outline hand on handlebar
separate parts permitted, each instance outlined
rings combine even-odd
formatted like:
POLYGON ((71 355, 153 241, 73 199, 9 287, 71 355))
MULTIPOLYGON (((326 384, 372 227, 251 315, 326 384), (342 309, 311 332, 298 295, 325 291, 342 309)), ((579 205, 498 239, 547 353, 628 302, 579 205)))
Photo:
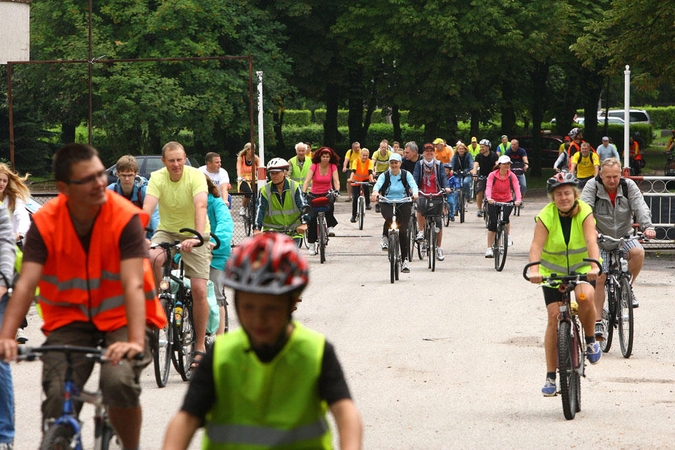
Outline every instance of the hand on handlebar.
POLYGON ((192 252, 192 251, 194 247, 199 246, 200 242, 200 240, 196 238, 191 238, 185 240, 181 242, 180 247, 182 252, 183 251, 192 252))
POLYGON ((598 267, 594 267, 586 274, 587 276, 587 280, 590 281, 594 281, 598 279, 599 271, 598 267))
POLYGON ((514 204, 516 206, 520 206, 522 203, 522 201, 515 201, 514 204))
POLYGON ((654 228, 648 228, 644 230, 644 236, 648 239, 654 239, 656 236, 656 232, 654 228))
POLYGON ((303 234, 306 232, 307 228, 307 224, 302 224, 297 227, 296 228, 296 232, 299 234, 303 234))
POLYGON ((487 199, 487 202, 490 204, 494 204, 495 202, 495 200, 493 199, 487 199))

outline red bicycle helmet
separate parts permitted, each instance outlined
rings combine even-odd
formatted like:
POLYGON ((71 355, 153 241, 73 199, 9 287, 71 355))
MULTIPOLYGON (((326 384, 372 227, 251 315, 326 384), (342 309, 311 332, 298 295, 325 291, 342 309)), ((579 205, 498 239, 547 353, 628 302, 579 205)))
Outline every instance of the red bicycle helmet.
POLYGON ((270 294, 284 294, 293 292, 298 295, 303 291, 308 282, 308 263, 300 253, 296 243, 285 234, 270 232, 257 235, 234 248, 226 266, 224 284, 236 290, 255 293, 270 294))

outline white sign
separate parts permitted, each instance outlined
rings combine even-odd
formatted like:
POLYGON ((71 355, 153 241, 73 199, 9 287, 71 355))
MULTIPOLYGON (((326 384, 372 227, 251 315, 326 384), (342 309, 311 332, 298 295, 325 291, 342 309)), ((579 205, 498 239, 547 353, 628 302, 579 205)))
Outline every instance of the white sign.
POLYGON ((14 1, 0 0, 0 64, 5 64, 9 61, 28 61, 30 58, 30 4, 24 0, 22 1, 14 1))

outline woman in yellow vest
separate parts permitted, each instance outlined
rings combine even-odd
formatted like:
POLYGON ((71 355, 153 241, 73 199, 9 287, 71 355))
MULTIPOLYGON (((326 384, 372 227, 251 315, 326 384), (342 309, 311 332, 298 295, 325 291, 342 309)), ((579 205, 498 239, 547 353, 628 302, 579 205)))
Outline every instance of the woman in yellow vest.
POLYGON ((296 449, 332 449, 332 439, 326 413, 329 408, 338 427, 341 448, 357 449, 361 447, 362 425, 359 413, 352 400, 333 346, 321 335, 292 320, 293 308, 308 282, 308 263, 291 239, 279 233, 263 233, 255 236, 234 249, 226 267, 225 284, 234 289, 234 301, 241 328, 218 337, 213 347, 201 361, 189 387, 181 409, 168 426, 163 449, 186 449, 197 429, 204 425, 203 449, 248 449, 273 448, 296 449))
MULTIPOLYGON (((577 186, 577 180, 572 173, 558 173, 547 181, 547 190, 552 201, 540 211, 536 218, 535 231, 529 254, 529 262, 541 261, 541 264, 530 269, 529 278, 532 283, 539 284, 552 273, 562 274, 587 273, 590 284, 578 284, 575 289, 575 296, 578 302, 579 314, 584 330, 587 348, 587 356, 591 364, 596 364, 599 360, 602 352, 594 334, 595 315, 594 296, 594 285, 600 269, 595 264, 583 261, 584 257, 600 261, 600 256, 596 238, 595 223, 591 207, 579 199, 580 195, 577 186)), ((555 288, 542 284, 548 319, 544 342, 546 361, 546 381, 542 390, 543 396, 554 396, 556 392, 556 376, 557 354, 556 350, 557 320, 562 293, 555 288)))
MULTIPOLYGON (((363 148, 360 153, 360 157, 352 162, 350 168, 350 175, 348 180, 348 184, 356 182, 367 182, 374 183, 373 171, 374 169, 373 162, 369 157, 369 151, 367 148, 363 148)), ((353 194, 352 197, 352 216, 350 220, 351 223, 355 224, 359 197, 361 187, 364 193, 366 204, 366 209, 371 211, 370 200, 370 185, 357 185, 352 185, 353 194)))

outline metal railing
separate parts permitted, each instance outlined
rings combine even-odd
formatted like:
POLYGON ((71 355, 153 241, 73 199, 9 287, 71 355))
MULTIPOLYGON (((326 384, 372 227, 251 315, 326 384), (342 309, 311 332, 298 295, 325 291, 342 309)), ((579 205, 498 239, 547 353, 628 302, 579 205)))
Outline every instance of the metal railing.
POLYGON ((656 231, 656 238, 643 244, 645 250, 675 249, 675 177, 644 176, 646 177, 631 177, 636 183, 642 192, 645 200, 652 214, 652 223, 656 231))

